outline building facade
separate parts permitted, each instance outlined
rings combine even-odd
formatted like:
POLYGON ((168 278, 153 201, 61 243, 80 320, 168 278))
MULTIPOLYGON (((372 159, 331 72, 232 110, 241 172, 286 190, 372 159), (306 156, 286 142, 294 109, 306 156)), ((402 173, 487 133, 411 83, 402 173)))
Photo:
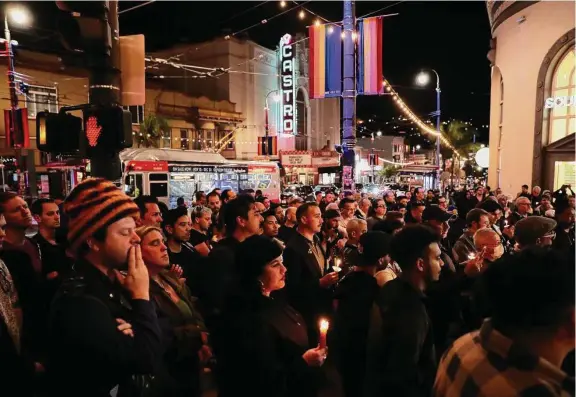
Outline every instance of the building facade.
MULTIPOLYGON (((0 180, 11 189, 19 191, 26 195, 56 195, 68 193, 89 171, 89 163, 83 159, 55 157, 36 150, 36 114, 41 111, 58 112, 61 107, 88 103, 88 74, 86 70, 67 67, 63 65, 57 56, 19 50, 16 59, 16 71, 27 78, 23 81, 27 86, 25 92, 18 90, 19 107, 27 109, 30 138, 30 148, 20 153, 6 144, 6 128, 4 123, 0 123, 0 180), (29 188, 36 185, 36 192, 29 188), (26 155, 25 162, 20 154, 26 155)), ((245 117, 236 110, 235 104, 225 99, 215 100, 204 96, 194 97, 166 86, 165 81, 154 79, 146 81, 146 103, 142 106, 131 106, 127 109, 132 113, 133 135, 138 138, 140 124, 148 114, 153 114, 165 118, 169 127, 168 134, 150 142, 154 146, 162 148, 174 148, 186 150, 210 150, 233 130, 244 123, 245 117)), ((8 84, 6 83, 0 105, 4 109, 10 109, 8 84)), ((222 155, 233 150, 229 143, 222 146, 222 155)), ((6 66, 1 65, 0 73, 6 73, 6 66)), ((134 139, 134 147, 138 147, 138 139, 134 139)), ((81 117, 81 112, 77 111, 72 113, 81 117)))
POLYGON ((403 163, 408 152, 409 148, 405 145, 403 137, 397 136, 387 136, 385 135, 372 138, 358 138, 355 150, 356 161, 355 170, 355 179, 356 183, 377 183, 383 179, 381 172, 386 166, 394 166, 394 163, 398 163, 398 167, 403 163), (371 165, 370 158, 371 153, 374 155, 374 160, 371 165))
POLYGON ((152 55, 156 57, 203 68, 219 68, 211 77, 159 64, 151 72, 158 76, 164 76, 164 80, 172 89, 181 91, 195 97, 205 96, 215 100, 224 100, 235 104, 236 111, 243 115, 244 120, 236 130, 227 152, 223 153, 227 158, 250 159, 259 157, 258 145, 259 139, 267 135, 275 138, 277 151, 268 158, 280 159, 280 151, 317 151, 327 146, 332 147, 340 142, 340 110, 339 99, 310 100, 308 92, 308 53, 305 37, 294 37, 287 35, 279 39, 279 47, 274 51, 249 40, 232 37, 216 39, 210 42, 178 46, 152 55), (284 113, 288 101, 294 109, 291 129, 284 128, 284 113), (291 48, 283 53, 281 41, 291 48), (285 102, 286 90, 290 91, 290 97, 285 102), (283 81, 290 81, 289 87, 281 85, 283 81))
POLYGON ((555 190, 565 184, 576 185, 575 158, 576 107, 575 2, 523 1, 486 1, 492 32, 491 49, 488 55, 491 65, 490 160, 488 183, 492 188, 501 187, 505 193, 516 193, 523 184, 555 190))

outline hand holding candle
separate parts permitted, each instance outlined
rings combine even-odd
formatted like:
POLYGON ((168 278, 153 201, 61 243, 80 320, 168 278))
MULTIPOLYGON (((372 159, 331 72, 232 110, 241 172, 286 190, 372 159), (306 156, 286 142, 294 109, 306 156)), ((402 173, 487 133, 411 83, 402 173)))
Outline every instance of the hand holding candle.
POLYGON ((320 321, 320 325, 319 329, 320 331, 319 346, 322 350, 323 349, 327 347, 327 339, 326 339, 328 328, 329 330, 329 323, 327 320, 323 319, 320 321))

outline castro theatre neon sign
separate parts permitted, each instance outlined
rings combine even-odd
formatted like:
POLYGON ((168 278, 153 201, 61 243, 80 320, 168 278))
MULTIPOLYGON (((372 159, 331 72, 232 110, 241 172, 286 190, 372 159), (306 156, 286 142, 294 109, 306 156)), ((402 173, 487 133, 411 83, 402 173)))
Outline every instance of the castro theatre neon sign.
POLYGON ((282 132, 286 134, 295 134, 295 112, 296 108, 295 99, 295 65, 294 48, 292 42, 292 36, 287 34, 282 37, 280 44, 280 82, 282 102, 281 103, 281 110, 282 132))

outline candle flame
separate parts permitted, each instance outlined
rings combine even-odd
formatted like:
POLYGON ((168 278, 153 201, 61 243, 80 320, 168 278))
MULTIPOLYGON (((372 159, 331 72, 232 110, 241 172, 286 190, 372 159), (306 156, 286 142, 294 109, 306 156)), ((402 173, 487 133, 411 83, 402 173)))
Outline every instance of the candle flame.
POLYGON ((325 332, 326 331, 328 330, 329 326, 329 322, 326 320, 324 319, 320 321, 320 330, 325 332))

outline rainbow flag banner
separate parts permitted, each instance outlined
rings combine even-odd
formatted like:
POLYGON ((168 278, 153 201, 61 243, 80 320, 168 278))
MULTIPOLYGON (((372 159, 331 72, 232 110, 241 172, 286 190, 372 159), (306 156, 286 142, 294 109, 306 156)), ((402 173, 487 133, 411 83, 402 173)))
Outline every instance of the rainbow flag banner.
POLYGON ((372 17, 370 18, 362 19, 358 21, 358 38, 357 57, 358 61, 357 82, 357 91, 358 95, 378 95, 383 94, 384 88, 382 83, 383 79, 382 54, 382 38, 383 34, 382 25, 382 17, 372 17))
POLYGON ((340 97, 342 92, 342 43, 341 34, 342 30, 341 26, 333 25, 314 25, 309 27, 309 95, 311 99, 321 98, 340 97))

